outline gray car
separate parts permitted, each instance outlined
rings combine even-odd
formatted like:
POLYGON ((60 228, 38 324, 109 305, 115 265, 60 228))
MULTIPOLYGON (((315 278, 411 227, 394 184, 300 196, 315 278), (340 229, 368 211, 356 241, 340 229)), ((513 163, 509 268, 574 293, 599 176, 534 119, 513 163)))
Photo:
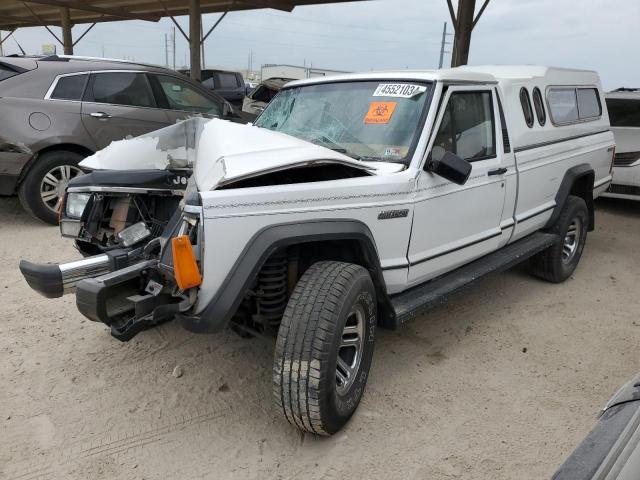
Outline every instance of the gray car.
POLYGON ((112 141, 143 134, 169 125, 197 114, 207 117, 221 117, 241 121, 251 120, 234 113, 232 106, 221 97, 176 72, 164 68, 114 60, 107 61, 74 57, 0 57, 0 195, 12 195, 17 193, 24 208, 36 217, 48 223, 57 224, 58 212, 69 180, 83 173, 77 164, 85 157, 109 145, 112 141))

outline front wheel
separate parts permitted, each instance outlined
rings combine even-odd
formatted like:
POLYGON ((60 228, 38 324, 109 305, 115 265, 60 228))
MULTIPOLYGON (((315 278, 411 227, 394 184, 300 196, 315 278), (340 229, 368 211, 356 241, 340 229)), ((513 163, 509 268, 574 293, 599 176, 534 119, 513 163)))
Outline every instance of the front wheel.
POLYGON ((558 235, 561 240, 557 244, 531 258, 531 272, 535 275, 548 281, 556 283, 563 282, 573 274, 580 260, 586 242, 587 232, 589 228, 589 213, 585 201, 581 198, 574 196, 569 196, 556 223, 551 227, 550 232, 558 235))
POLYGON ((69 181, 84 173, 77 165, 84 157, 76 152, 60 150, 43 153, 37 158, 26 175, 18 190, 19 199, 24 209, 33 216, 47 223, 54 225, 58 224, 59 210, 69 181))
POLYGON ((306 271, 296 286, 287 305, 278 333, 273 372, 275 402, 288 421, 302 430, 321 435, 330 435, 340 430, 356 410, 364 391, 372 359, 376 330, 377 313, 375 288, 367 270, 359 265, 332 261, 322 261, 314 264, 306 271))

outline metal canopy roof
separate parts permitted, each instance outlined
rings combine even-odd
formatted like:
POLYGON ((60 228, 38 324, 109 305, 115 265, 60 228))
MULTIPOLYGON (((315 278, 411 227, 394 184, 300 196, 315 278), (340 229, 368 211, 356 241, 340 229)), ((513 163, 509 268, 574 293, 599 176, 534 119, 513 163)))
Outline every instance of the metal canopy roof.
MULTIPOLYGON (((18 28, 48 25, 61 26, 61 8, 69 8, 69 16, 72 24, 133 20, 142 20, 156 22, 163 17, 189 15, 190 2, 186 0, 32 0, 26 1, 0 0, 0 30, 14 30, 18 28)), ((341 3, 355 0, 200 0, 200 14, 269 8, 290 12, 297 6, 320 4, 341 3)))

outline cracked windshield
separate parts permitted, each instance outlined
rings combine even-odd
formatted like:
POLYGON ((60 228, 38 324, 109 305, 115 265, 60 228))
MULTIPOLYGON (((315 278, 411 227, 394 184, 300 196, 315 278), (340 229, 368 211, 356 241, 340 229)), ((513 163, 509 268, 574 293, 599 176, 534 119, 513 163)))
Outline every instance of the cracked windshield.
POLYGON ((396 83, 375 81, 312 85, 283 90, 272 102, 255 122, 256 126, 287 134, 334 150, 360 160, 372 161, 407 162, 416 138, 430 85, 412 82, 400 82, 396 83))

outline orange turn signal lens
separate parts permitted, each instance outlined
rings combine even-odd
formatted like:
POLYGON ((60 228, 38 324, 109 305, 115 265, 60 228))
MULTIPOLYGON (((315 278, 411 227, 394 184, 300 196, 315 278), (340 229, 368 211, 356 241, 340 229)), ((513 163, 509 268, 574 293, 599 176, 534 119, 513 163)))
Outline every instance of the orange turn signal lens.
POLYGON ((192 245, 188 236, 185 235, 172 238, 172 247, 173 263, 175 278, 179 288, 184 290, 198 286, 202 283, 202 279, 196 261, 192 245))

